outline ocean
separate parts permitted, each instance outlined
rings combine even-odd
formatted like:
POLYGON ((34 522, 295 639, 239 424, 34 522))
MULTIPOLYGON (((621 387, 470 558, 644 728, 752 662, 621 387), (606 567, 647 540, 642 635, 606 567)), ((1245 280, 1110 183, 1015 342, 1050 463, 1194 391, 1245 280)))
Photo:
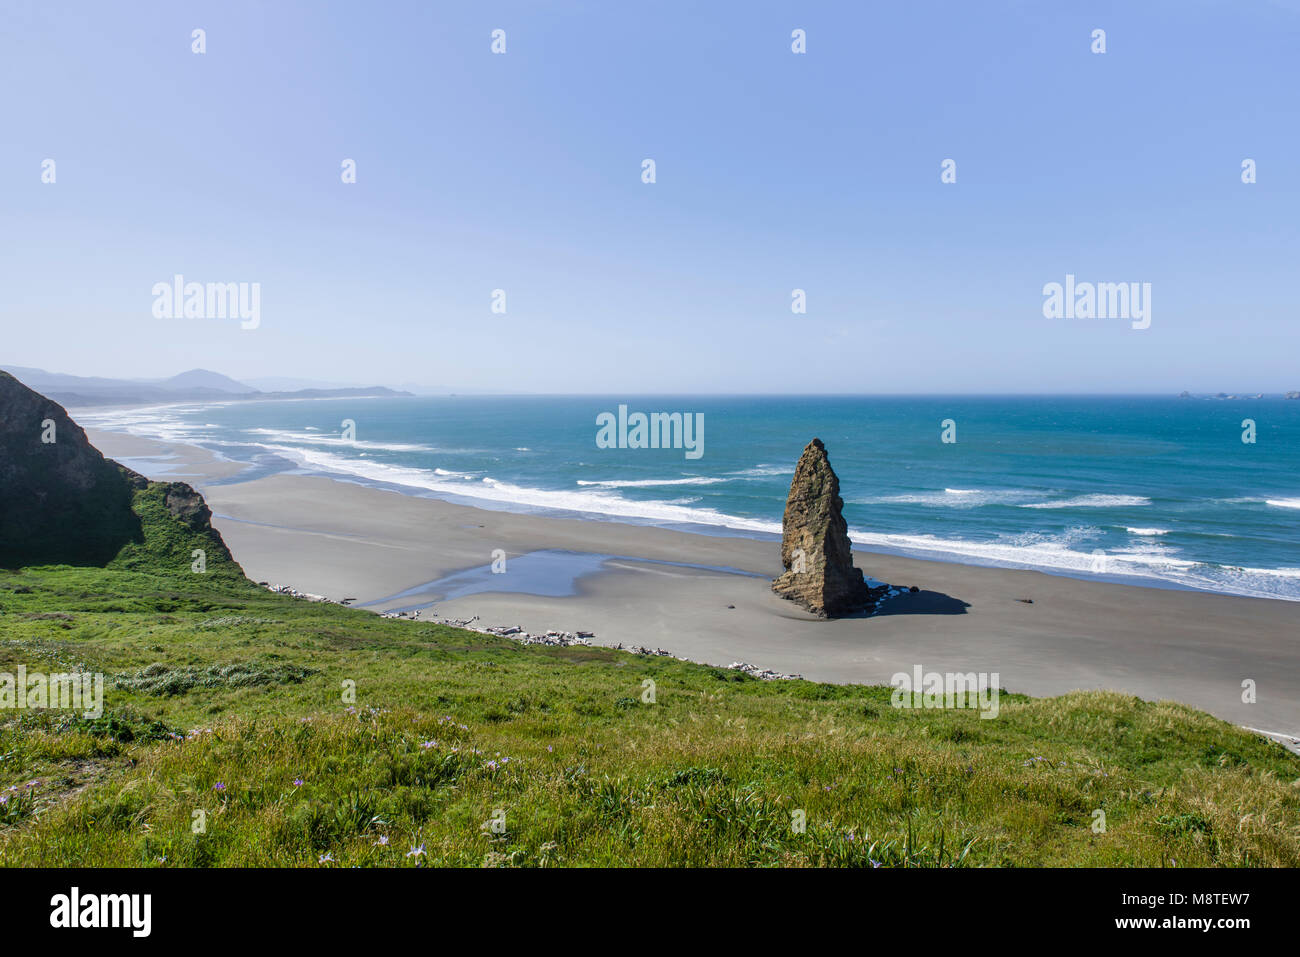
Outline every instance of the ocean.
POLYGON ((1036 569, 1067 575, 1300 601, 1300 401, 1277 398, 1223 400, 1152 397, 732 397, 720 396, 518 397, 450 396, 237 402, 74 413, 83 424, 201 446, 248 466, 233 482, 281 472, 317 474, 485 507, 682 528, 709 534, 776 537, 795 463, 808 440, 822 438, 839 478, 851 537, 858 549, 977 564, 1036 569), (600 448, 597 416, 632 412, 680 412, 704 423, 698 458, 686 448, 600 448), (1254 421, 1254 442, 1243 442, 1247 419, 1254 421), (354 441, 344 439, 345 419, 353 423, 354 441))

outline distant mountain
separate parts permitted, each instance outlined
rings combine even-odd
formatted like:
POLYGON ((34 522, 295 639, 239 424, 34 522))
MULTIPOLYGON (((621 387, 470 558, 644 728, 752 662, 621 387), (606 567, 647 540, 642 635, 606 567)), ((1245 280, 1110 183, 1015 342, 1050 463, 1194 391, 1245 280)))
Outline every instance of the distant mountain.
POLYGON ((53 389, 65 391, 74 391, 92 394, 112 390, 118 390, 128 387, 154 390, 161 394, 162 390, 154 384, 139 383, 123 380, 99 377, 87 377, 48 372, 40 369, 12 366, 6 366, 7 371, 32 389, 43 392, 53 389))
POLYGON ((163 380, 128 380, 75 376, 22 367, 8 367, 8 372, 22 383, 65 406, 74 407, 113 405, 148 405, 186 402, 383 396, 387 397, 408 396, 413 394, 382 387, 315 388, 265 392, 221 374, 207 370, 194 369, 163 380))
POLYGON ((173 391, 210 390, 239 394, 245 394, 257 392, 255 388, 218 373, 200 369, 195 369, 176 375, 157 384, 163 388, 173 391))

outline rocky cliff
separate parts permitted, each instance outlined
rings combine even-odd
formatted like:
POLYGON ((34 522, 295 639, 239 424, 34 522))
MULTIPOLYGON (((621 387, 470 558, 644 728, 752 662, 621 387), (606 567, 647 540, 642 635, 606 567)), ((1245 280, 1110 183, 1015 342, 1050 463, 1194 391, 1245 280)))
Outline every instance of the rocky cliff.
POLYGON ((34 391, 0 370, 0 569, 47 564, 104 566, 116 559, 121 567, 190 567, 194 547, 204 549, 206 560, 240 573, 218 532, 210 526, 211 513, 200 494, 184 482, 151 483, 143 476, 102 456, 60 405, 34 391), (153 524, 141 520, 148 515, 153 524))
POLYGON ((776 593, 823 617, 835 617, 864 609, 872 601, 862 572, 853 565, 846 523, 842 515, 843 502, 839 494, 839 484, 821 440, 814 438, 804 449, 795 470, 783 517, 782 564, 786 570, 771 586, 776 593))
POLYGON ((141 539, 141 523, 132 510, 132 491, 118 467, 95 449, 61 406, 30 389, 0 370, 0 567, 46 564, 106 565, 125 544, 141 539))

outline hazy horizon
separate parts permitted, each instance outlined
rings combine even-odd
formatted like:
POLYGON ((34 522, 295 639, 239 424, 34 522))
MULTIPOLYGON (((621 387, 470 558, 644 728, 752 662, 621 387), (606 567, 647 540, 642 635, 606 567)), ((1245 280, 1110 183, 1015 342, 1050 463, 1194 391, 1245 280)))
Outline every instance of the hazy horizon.
MULTIPOLYGON (((501 396, 606 397, 622 395, 628 398, 647 397, 697 396, 856 398, 925 397, 1027 397, 1170 398, 1187 391, 1193 398, 1216 398, 1221 395, 1245 399, 1261 394, 1266 398, 1275 398, 1300 389, 1265 390, 1256 388, 1165 391, 950 391, 828 392, 718 391, 701 390, 689 391, 628 390, 589 391, 484 391, 470 387, 457 390, 439 390, 433 387, 378 381, 326 381, 286 375, 251 376, 249 380, 233 376, 227 377, 263 392, 316 389, 367 388, 381 387, 431 397, 461 394, 483 397, 501 396), (278 389, 255 385, 268 379, 296 380, 296 384, 287 384, 278 389)), ((208 372, 226 376, 221 370, 195 367, 167 374, 122 378, 104 373, 67 373, 57 369, 38 370, 53 375, 74 375, 85 378, 110 379, 143 385, 163 383, 179 375, 195 372, 208 372)), ((0 371, 37 368, 0 362, 0 371)))
POLYGON ((1068 12, 1018 3, 805 10, 777 3, 657 5, 653 14, 574 0, 543 9, 522 2, 439 10, 402 2, 377 9, 258 3, 16 6, 0 41, 8 145, 0 159, 0 210, 22 237, 0 264, 6 357, 18 365, 77 375, 154 379, 201 367, 242 380, 285 376, 443 393, 514 394, 1067 395, 1278 392, 1300 389, 1300 333, 1295 322, 1300 105, 1293 96, 1300 7, 1293 3, 1098 3, 1068 12), (159 317, 155 288, 184 282, 257 286, 258 320, 159 317), (1046 286, 1071 280, 1144 290, 1145 318, 1046 318, 1046 286), (492 53, 495 30, 505 30, 505 53, 492 53), (643 160, 655 160, 655 182, 643 182, 643 160), (792 51, 793 31, 804 31, 806 53, 792 51), (492 312, 494 290, 504 291, 505 314, 492 312), (806 295, 806 313, 791 312, 797 289, 806 295), (1242 182, 1247 159, 1258 181, 1242 182))

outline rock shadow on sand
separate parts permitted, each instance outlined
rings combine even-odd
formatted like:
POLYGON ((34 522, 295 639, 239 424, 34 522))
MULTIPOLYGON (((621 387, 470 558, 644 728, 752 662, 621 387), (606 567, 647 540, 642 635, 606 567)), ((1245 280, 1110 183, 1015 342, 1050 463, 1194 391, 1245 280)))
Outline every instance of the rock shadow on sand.
POLYGON ((928 590, 923 590, 916 592, 910 592, 882 602, 876 611, 868 617, 880 617, 900 615, 962 615, 967 613, 970 603, 944 593, 928 590))

